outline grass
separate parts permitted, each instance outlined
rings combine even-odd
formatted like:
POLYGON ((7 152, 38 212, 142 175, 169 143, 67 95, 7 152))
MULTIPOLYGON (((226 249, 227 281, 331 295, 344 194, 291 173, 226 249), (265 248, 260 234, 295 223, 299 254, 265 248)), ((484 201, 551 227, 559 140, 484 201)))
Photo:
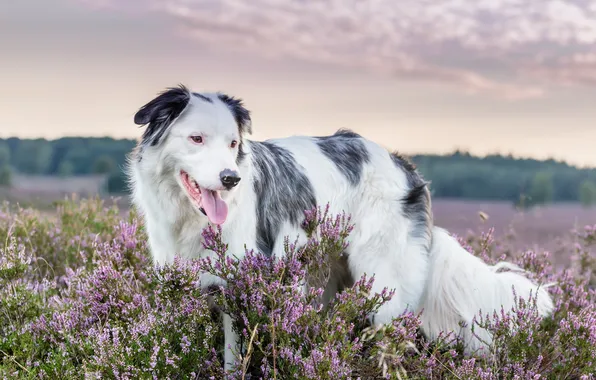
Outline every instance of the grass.
POLYGON ((550 289, 557 303, 553 317, 540 321, 531 302, 520 302, 516 308, 478 317, 477 326, 489 329, 496 343, 492 351, 484 356, 464 356, 457 338, 446 333, 438 342, 428 343, 419 332, 420 316, 407 312, 379 331, 370 327, 367 316, 393 295, 390 291, 370 295, 373 278, 360 278, 353 287, 342 292, 327 309, 320 306, 323 284, 330 268, 325 258, 341 256, 352 227, 348 215, 329 215, 323 210, 307 211, 305 225, 311 233, 317 231, 306 247, 298 248, 286 241, 287 258, 276 260, 250 252, 241 260, 228 256, 218 229, 203 230, 204 245, 215 253, 210 260, 180 261, 158 269, 151 264, 145 234, 134 212, 124 214, 114 206, 106 207, 97 199, 61 201, 51 219, 34 209, 22 209, 6 204, 0 216, 0 377, 8 379, 58 378, 159 379, 223 379, 221 359, 222 335, 220 322, 213 306, 233 314, 245 353, 228 377, 234 379, 530 379, 593 379, 596 368, 596 226, 579 230, 574 243, 567 246, 570 264, 560 269, 552 265, 549 255, 541 250, 517 252, 505 250, 489 231, 460 240, 470 251, 491 263, 502 256, 534 272, 538 281, 558 283, 550 289), (206 272, 228 279, 230 286, 199 291, 199 275, 206 272), (307 275, 312 287, 307 295, 302 294, 298 288, 307 275))

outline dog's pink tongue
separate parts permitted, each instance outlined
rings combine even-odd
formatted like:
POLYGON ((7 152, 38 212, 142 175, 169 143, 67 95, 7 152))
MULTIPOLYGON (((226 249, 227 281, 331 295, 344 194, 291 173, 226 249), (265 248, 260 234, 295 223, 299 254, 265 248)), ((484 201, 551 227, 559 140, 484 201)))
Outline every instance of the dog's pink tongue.
POLYGON ((226 203, 221 199, 218 192, 213 191, 205 189, 201 189, 202 201, 202 205, 209 219, 213 224, 220 225, 224 223, 227 217, 228 211, 228 207, 226 203))

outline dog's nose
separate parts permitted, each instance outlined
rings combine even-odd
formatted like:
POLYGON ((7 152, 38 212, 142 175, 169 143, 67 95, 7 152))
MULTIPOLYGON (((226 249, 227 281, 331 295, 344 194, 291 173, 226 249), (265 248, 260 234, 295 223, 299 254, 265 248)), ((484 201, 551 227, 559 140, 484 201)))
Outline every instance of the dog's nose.
POLYGON ((238 173, 229 169, 224 169, 220 174, 220 179, 224 187, 229 190, 237 185, 241 179, 238 174, 238 173))

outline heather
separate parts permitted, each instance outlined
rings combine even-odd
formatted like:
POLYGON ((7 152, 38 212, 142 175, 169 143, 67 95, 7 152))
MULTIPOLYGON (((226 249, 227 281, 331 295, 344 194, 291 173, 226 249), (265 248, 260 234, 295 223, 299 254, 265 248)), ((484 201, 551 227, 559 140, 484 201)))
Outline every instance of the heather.
POLYGON ((547 251, 516 251, 508 240, 495 239, 492 230, 459 239, 469 251, 491 263, 505 258, 532 272, 536 280, 548 285, 557 305, 553 317, 541 321, 531 300, 520 300, 514 309, 479 314, 474 324, 490 331, 496 344, 484 355, 464 355, 456 336, 445 334, 436 342, 427 342, 419 330, 420 317, 407 312, 379 330, 370 325, 368 315, 393 296, 390 290, 371 295, 372 276, 355 279, 355 284, 341 292, 326 308, 321 305, 323 286, 335 261, 340 260, 354 226, 348 215, 331 215, 325 207, 306 211, 304 225, 310 235, 307 246, 297 247, 291 235, 286 241, 286 257, 276 259, 253 252, 228 252, 217 227, 200 231, 205 245, 214 255, 208 259, 180 261, 161 267, 152 265, 142 224, 134 212, 125 214, 94 199, 61 201, 52 216, 6 204, 0 213, 0 376, 9 379, 55 378, 92 379, 222 379, 223 334, 218 310, 234 315, 243 350, 229 379, 593 379, 596 367, 596 225, 575 231, 575 238, 566 248, 571 264, 565 267, 556 267, 547 251), (201 289, 197 286, 203 274, 224 278, 229 286, 201 289))

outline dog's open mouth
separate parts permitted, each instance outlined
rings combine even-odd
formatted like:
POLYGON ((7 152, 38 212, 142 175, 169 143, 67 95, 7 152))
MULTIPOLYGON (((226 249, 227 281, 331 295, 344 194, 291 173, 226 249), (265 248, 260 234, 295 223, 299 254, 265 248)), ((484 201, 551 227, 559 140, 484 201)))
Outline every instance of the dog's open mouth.
POLYGON ((218 191, 207 189, 201 186, 185 171, 181 171, 180 176, 188 194, 191 199, 199 209, 202 212, 206 215, 213 224, 220 225, 224 223, 228 214, 228 205, 222 200, 218 191))

